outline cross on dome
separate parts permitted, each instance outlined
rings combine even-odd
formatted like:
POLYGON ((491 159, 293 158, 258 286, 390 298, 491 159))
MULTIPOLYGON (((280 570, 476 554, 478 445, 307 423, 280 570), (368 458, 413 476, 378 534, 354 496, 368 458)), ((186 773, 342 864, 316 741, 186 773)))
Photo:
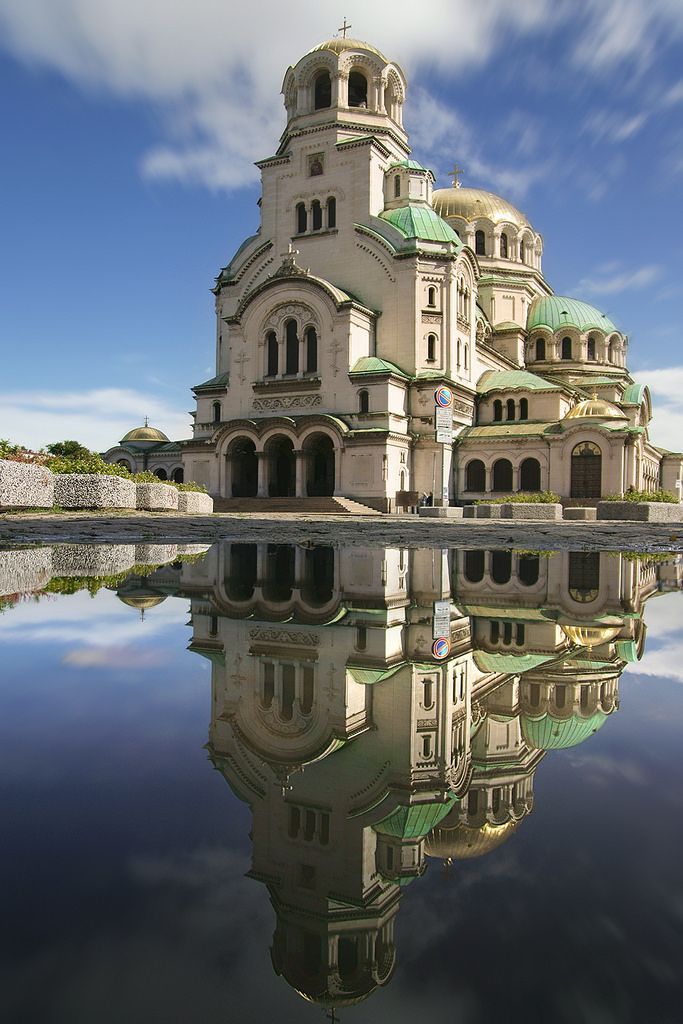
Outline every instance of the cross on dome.
POLYGON ((459 179, 460 174, 464 173, 464 169, 459 167, 456 162, 453 169, 449 174, 453 179, 452 187, 457 188, 461 188, 461 183, 459 179))
POLYGON ((342 26, 338 28, 338 32, 342 32, 342 38, 346 38, 347 32, 352 26, 352 24, 347 22, 346 15, 344 18, 344 22, 342 26))

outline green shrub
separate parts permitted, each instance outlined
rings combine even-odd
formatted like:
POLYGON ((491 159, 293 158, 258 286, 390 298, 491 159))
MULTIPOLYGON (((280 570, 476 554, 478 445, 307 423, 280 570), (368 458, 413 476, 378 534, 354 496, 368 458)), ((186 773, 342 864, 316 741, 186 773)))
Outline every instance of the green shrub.
POLYGON ((552 492, 546 491, 540 491, 538 492, 517 492, 507 496, 478 500, 475 504, 496 504, 519 503, 530 503, 534 504, 539 503, 545 504, 550 503, 558 503, 561 501, 560 496, 552 492))
POLYGON ((667 503, 678 503, 678 499, 676 495, 669 491, 661 489, 651 492, 631 489, 621 494, 609 494, 602 500, 611 501, 646 502, 667 503))
POLYGON ((130 477, 129 471, 123 466, 108 463, 97 453, 91 452, 83 456, 70 457, 66 456, 56 456, 49 459, 47 466, 54 474, 88 474, 130 477))
POLYGON ((200 493, 207 493, 207 488, 203 485, 197 483, 193 481, 185 483, 177 483, 173 482, 173 487, 174 485, 178 491, 186 491, 200 493))
POLYGON ((50 455, 68 458, 89 458, 93 453, 79 442, 72 440, 64 440, 66 441, 57 442, 47 445, 46 450, 50 455))

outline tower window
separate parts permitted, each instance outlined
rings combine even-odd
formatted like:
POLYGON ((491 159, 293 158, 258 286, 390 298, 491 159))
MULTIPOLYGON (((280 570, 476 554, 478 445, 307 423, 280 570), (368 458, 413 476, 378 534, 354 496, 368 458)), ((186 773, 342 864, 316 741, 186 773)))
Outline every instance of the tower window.
POLYGON ((477 230, 475 233, 475 251, 477 255, 486 255, 485 234, 483 230, 477 230))
POLYGON ((508 258, 508 237, 506 233, 502 233, 500 237, 500 254, 501 258, 508 258))
POLYGON ((267 365, 266 376, 273 377, 278 374, 278 364, 279 348, 276 333, 272 331, 267 334, 267 365))
POLYGON ((494 421, 502 421, 502 400, 495 400, 493 404, 493 417, 494 421))
POLYGON ((588 338, 587 345, 587 359, 591 361, 596 361, 596 342, 595 337, 592 336, 588 338))
POLYGON ((312 217, 312 231, 318 231, 322 229, 322 209, 321 204, 318 200, 314 200, 311 207, 312 217))
POLYGON ((360 414, 367 414, 369 411, 369 394, 367 390, 361 390, 358 394, 358 410, 360 414))
POLYGON ((326 71, 322 71, 316 76, 314 88, 314 110, 322 109, 331 107, 331 79, 330 74, 326 71))
POLYGON ((299 341, 296 321, 290 319, 286 325, 286 359, 285 374, 294 374, 298 373, 299 367, 299 341))
POLYGON ((427 305, 430 307, 434 307, 436 304, 436 289, 433 287, 428 287, 428 296, 427 305))
POLYGON ((366 77, 359 71, 353 71, 349 76, 348 92, 349 100, 349 107, 367 108, 367 91, 368 89, 366 77))
POLYGON ((544 361, 546 358, 546 343, 544 338, 539 338, 536 342, 536 360, 540 361, 544 361))
POLYGON ((296 205, 296 232, 300 234, 307 232, 307 213, 305 204, 301 202, 296 205))
POLYGON ((519 416, 520 420, 528 420, 528 401, 525 397, 520 400, 520 411, 519 416))
POLYGON ((436 342, 437 340, 435 334, 429 334, 427 340, 427 361, 435 361, 436 357, 436 342))
POLYGON ((220 423, 221 419, 221 406, 220 402, 214 402, 212 407, 213 415, 213 423, 215 424, 220 423))
POLYGON ((331 229, 336 227, 336 201, 335 197, 329 197, 327 203, 327 227, 331 229))
POLYGON ((523 241, 520 240, 519 247, 519 255, 521 263, 525 263, 525 247, 523 241))
POLYGON ((394 176, 394 198, 400 198, 401 192, 401 178, 398 174, 394 176))
POLYGON ((507 420, 515 420, 515 403, 514 399, 508 399, 506 405, 507 420))
POLYGON ((314 327, 309 327, 306 331, 305 337, 306 339, 306 373, 312 373, 317 371, 317 333, 314 327))
POLYGON ((561 344, 561 358, 564 360, 572 360, 572 341, 570 337, 563 337, 561 344))

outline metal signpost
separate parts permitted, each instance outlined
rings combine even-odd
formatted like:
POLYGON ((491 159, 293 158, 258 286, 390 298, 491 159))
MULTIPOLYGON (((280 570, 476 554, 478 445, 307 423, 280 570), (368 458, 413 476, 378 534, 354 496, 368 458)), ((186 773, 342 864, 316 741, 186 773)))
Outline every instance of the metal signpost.
POLYGON ((443 637, 449 638, 450 634, 450 617, 451 603, 448 598, 447 600, 438 600, 433 603, 433 625, 432 636, 434 640, 443 637))
POLYGON ((445 460, 444 445, 452 445, 453 441, 452 415, 453 395, 451 389, 445 386, 441 386, 434 391, 435 407, 435 440, 441 447, 441 466, 439 491, 441 495, 440 501, 436 501, 437 489, 433 481, 433 490, 435 497, 435 502, 444 505, 448 505, 448 484, 444 480, 444 464, 445 460))

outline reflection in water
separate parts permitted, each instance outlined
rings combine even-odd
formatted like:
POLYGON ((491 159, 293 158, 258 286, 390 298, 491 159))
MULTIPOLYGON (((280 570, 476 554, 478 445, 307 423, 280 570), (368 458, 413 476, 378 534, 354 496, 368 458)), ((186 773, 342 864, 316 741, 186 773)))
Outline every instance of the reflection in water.
POLYGON ((429 858, 450 863, 486 855, 508 840, 533 808, 534 775, 546 753, 578 746, 600 730, 619 706, 618 681, 625 664, 641 657, 644 644, 643 605, 654 592, 680 586, 681 559, 660 564, 601 553, 553 553, 314 548, 306 546, 221 544, 198 563, 165 569, 120 588, 120 597, 133 604, 136 586, 144 603, 170 592, 191 598, 193 634, 190 649, 211 661, 212 688, 209 751, 212 762, 253 813, 251 877, 266 885, 277 917, 271 952, 274 970, 305 998, 332 1009, 358 1003, 390 980, 396 963, 394 928, 403 888, 424 872, 429 858), (446 660, 432 656, 433 638, 446 633, 452 646, 446 660))

